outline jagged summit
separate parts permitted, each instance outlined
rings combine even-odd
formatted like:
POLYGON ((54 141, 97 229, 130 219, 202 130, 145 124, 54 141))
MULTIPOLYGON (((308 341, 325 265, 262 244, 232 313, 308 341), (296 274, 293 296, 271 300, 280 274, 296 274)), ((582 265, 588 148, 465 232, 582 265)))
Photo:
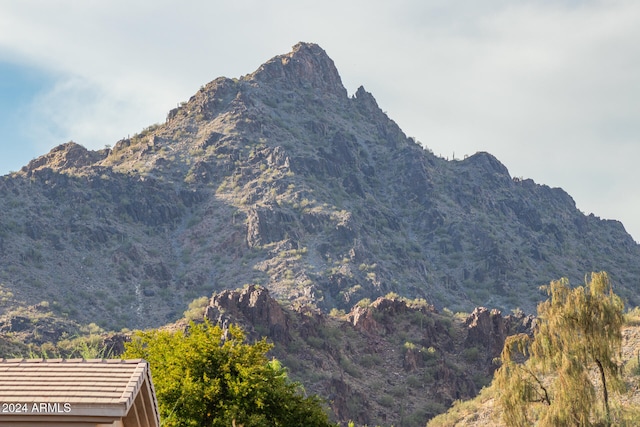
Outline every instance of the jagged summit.
POLYGON ((339 74, 333 61, 318 44, 300 42, 293 47, 290 53, 274 57, 258 68, 250 77, 258 81, 272 85, 280 84, 286 87, 295 87, 314 90, 316 94, 321 96, 334 95, 338 97, 346 98, 347 92, 343 85, 339 74))
POLYGON ((353 98, 349 98, 334 63, 322 48, 313 43, 297 43, 289 53, 272 58, 252 73, 237 79, 219 77, 204 86, 186 102, 168 113, 166 123, 116 143, 109 155, 101 164, 114 167, 121 171, 134 169, 144 171, 173 169, 174 174, 186 174, 195 161, 200 167, 200 171, 210 168, 209 154, 201 152, 211 147, 224 145, 238 134, 272 148, 284 146, 295 141, 299 148, 307 144, 316 146, 330 130, 345 126, 352 116, 361 115, 369 122, 377 123, 371 130, 377 136, 383 135, 384 143, 396 147, 407 143, 408 139, 400 129, 378 106, 372 95, 360 87, 353 98), (165 149, 172 150, 174 162, 165 162, 165 149), (305 129, 301 135, 294 135, 291 129, 305 129))

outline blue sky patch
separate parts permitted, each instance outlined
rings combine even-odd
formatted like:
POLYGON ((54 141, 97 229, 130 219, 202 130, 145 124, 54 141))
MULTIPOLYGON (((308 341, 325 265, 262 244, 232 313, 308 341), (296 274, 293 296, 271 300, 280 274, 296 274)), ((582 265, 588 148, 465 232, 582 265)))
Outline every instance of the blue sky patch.
POLYGON ((38 153, 36 147, 30 143, 27 126, 29 121, 28 115, 29 105, 33 102, 37 95, 53 85, 54 80, 51 75, 34 68, 7 62, 0 62, 0 153, 0 175, 4 175, 10 171, 18 170, 33 158, 44 153, 38 153))

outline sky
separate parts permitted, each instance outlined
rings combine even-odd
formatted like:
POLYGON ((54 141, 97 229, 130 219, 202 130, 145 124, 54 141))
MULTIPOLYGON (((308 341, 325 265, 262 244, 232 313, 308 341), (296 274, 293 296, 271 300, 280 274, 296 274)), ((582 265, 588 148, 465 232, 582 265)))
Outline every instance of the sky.
POLYGON ((637 0, 340 0, 310 1, 218 0, 111 0, 105 3, 81 0, 0 0, 0 175, 15 171, 59 144, 72 140, 91 149, 100 149, 153 124, 164 122, 168 111, 195 93, 202 85, 218 77, 241 77, 276 55, 288 53, 298 41, 318 43, 334 61, 349 95, 362 85, 373 94, 379 105, 404 131, 440 156, 458 159, 482 150, 495 155, 513 175, 567 191, 583 213, 620 221, 638 243, 640 236, 640 5, 637 0))

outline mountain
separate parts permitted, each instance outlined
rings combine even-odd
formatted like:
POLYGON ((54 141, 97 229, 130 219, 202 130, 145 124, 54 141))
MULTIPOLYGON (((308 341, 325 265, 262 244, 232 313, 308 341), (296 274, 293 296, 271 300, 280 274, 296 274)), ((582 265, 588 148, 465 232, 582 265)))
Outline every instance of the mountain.
POLYGON ((422 298, 436 307, 468 312, 480 305, 510 310, 518 307, 530 313, 544 296, 537 287, 566 275, 575 285, 583 282, 586 272, 607 270, 619 295, 630 305, 639 305, 640 248, 618 222, 583 214, 564 190, 510 177, 508 169, 489 153, 477 153, 464 159, 445 160, 410 138, 379 108, 373 96, 362 87, 349 97, 331 58, 316 44, 298 43, 289 54, 274 57, 252 73, 237 79, 218 78, 203 86, 192 98, 167 114, 167 120, 102 150, 91 151, 73 142, 61 145, 0 180, 0 312, 7 315, 20 308, 45 303, 57 314, 82 323, 94 322, 108 329, 156 327, 178 319, 191 299, 248 284, 265 286, 273 296, 295 310, 310 305, 327 312, 334 308, 347 310, 364 298, 375 299, 392 291, 407 298, 422 298))

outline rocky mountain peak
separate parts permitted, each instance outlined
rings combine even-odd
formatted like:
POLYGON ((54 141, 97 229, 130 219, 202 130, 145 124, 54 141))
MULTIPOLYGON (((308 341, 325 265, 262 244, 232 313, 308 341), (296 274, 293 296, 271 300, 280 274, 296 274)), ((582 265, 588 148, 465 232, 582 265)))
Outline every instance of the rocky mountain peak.
POLYGON ((88 166, 106 157, 108 150, 92 151, 88 150, 80 144, 70 141, 54 148, 48 153, 33 160, 26 166, 22 168, 23 172, 32 171, 46 166, 56 170, 63 170, 88 166))
POLYGON ((588 271, 610 270, 618 291, 630 304, 637 304, 640 248, 619 224, 583 215, 566 193, 523 179, 512 179, 506 167, 489 153, 478 153, 463 160, 448 161, 432 154, 410 138, 379 108, 373 96, 360 86, 353 98, 348 98, 332 59, 316 44, 298 43, 290 53, 274 57, 255 72, 238 79, 219 78, 203 86, 195 95, 170 112, 165 123, 154 125, 114 144, 112 150, 89 151, 74 143, 64 144, 30 163, 23 172, 0 180, 0 283, 31 306, 45 299, 60 303, 60 312, 74 313, 77 320, 102 318, 102 324, 118 327, 157 326, 161 321, 174 321, 182 302, 226 288, 255 284, 268 289, 275 298, 324 310, 345 310, 361 299, 374 299, 391 292, 463 312, 479 305, 532 311, 542 297, 537 286, 563 276, 578 284, 588 271), (113 303, 124 298, 127 304, 113 303), (144 315, 153 308, 154 316, 144 315))
POLYGON ((324 96, 329 95, 344 98, 348 95, 333 61, 318 44, 301 42, 292 47, 292 52, 282 55, 276 56, 261 66, 251 77, 258 81, 271 84, 281 84, 289 88, 294 87, 314 90, 316 94, 324 96))

